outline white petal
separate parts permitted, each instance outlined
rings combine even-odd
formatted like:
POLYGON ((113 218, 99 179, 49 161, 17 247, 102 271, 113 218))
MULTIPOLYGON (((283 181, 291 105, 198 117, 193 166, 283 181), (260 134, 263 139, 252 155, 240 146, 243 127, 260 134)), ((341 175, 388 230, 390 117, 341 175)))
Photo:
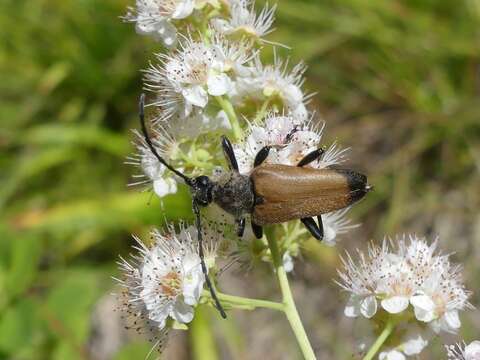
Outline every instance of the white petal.
POLYGON ((330 246, 335 246, 336 242, 335 240, 337 234, 334 228, 330 226, 324 222, 324 237, 323 242, 324 240, 325 245, 330 246))
POLYGON ((377 301, 375 297, 373 296, 369 296, 362 301, 360 307, 360 311, 363 316, 367 318, 370 318, 374 316, 377 311, 377 301))
POLYGON ((388 312, 394 314, 400 313, 406 309, 408 308, 409 302, 408 298, 404 296, 392 296, 392 297, 382 300, 381 303, 382 307, 388 312))
POLYGON ((224 74, 216 74, 218 75, 209 76, 208 80, 207 81, 208 93, 213 96, 220 96, 225 94, 231 90, 232 86, 231 82, 228 76, 224 74))
POLYGON ((415 317, 420 321, 426 322, 430 322, 436 318, 435 311, 435 304, 429 296, 425 295, 416 295, 411 297, 410 302, 414 307, 415 317))
POLYGON ((411 338, 403 343, 402 348, 403 352, 407 355, 410 356, 418 354, 422 352, 424 348, 428 345, 428 340, 424 339, 418 332, 418 334, 411 336, 411 338))
POLYGON ((360 309, 360 297, 359 297, 355 295, 351 295, 345 307, 344 312, 345 316, 350 317, 357 317, 361 314, 360 309))
POLYGON ((465 347, 465 355, 467 360, 479 360, 480 358, 480 341, 473 341, 472 343, 465 347))
POLYGON ((192 306, 197 304, 200 297, 203 286, 204 277, 202 273, 195 273, 190 276, 190 281, 184 282, 183 286, 183 290, 184 300, 187 305, 192 305, 192 306))
POLYGON ((302 102, 303 96, 302 91, 296 85, 290 84, 283 89, 282 89, 286 98, 285 100, 286 100, 287 105, 293 106, 293 104, 295 108, 298 103, 302 102))
POLYGON ((454 311, 449 311, 444 314, 444 318, 446 323, 451 329, 455 330, 460 328, 461 324, 461 322, 459 318, 458 311, 456 310, 452 310, 454 311))
POLYGON ((194 85, 183 89, 182 93, 186 100, 190 102, 192 104, 196 106, 202 107, 202 108, 206 106, 208 102, 208 95, 204 88, 203 87, 199 85, 194 85))
POLYGON ((391 351, 381 352, 379 355, 379 360, 404 360, 406 359, 404 355, 399 351, 397 350, 389 350, 391 351))
POLYGON ((192 12, 194 8, 194 1, 192 0, 185 0, 181 2, 177 5, 177 6, 171 17, 174 19, 182 19, 188 17, 192 12))
POLYGON ((166 21, 162 22, 162 26, 158 26, 157 29, 158 37, 163 41, 164 45, 168 47, 172 47, 175 43, 177 38, 177 32, 175 26, 166 21))
POLYGON ((142 21, 140 18, 136 23, 136 32, 141 35, 147 35, 152 33, 156 31, 156 27, 155 24, 149 21, 142 21))
POLYGON ((283 265, 284 269, 286 272, 290 272, 293 270, 294 266, 293 258, 291 256, 288 252, 285 252, 283 256, 283 265))
POLYGON ((153 183, 153 188, 156 195, 160 197, 163 197, 169 194, 174 193, 177 191, 177 186, 175 180, 171 179, 165 179, 161 178, 156 180, 153 183))
POLYGON ((177 300, 170 314, 172 318, 181 323, 188 323, 192 321, 194 314, 194 312, 193 307, 187 305, 182 301, 184 300, 177 299, 177 300))

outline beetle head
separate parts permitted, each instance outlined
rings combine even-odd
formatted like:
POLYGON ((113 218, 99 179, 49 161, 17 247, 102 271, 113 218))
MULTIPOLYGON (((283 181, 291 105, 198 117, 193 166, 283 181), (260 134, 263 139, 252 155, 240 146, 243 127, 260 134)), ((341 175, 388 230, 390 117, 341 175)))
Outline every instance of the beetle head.
POLYGON ((205 206, 209 205, 212 201, 212 196, 213 182, 206 176, 198 176, 193 180, 192 185, 192 192, 194 201, 200 205, 205 206))

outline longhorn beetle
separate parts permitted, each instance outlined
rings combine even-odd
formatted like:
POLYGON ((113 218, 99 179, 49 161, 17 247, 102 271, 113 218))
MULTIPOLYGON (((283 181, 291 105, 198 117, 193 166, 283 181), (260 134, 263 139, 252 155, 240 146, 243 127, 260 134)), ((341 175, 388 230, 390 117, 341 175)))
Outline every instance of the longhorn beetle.
POLYGON ((263 235, 262 225, 279 223, 297 219, 301 220, 313 237, 321 241, 324 235, 321 214, 345 208, 363 198, 372 188, 368 185, 366 176, 351 170, 331 166, 322 170, 304 166, 320 158, 325 150, 320 148, 309 153, 295 166, 275 164, 262 164, 268 156, 271 146, 265 146, 257 154, 254 160, 254 168, 249 176, 240 174, 238 165, 231 142, 223 135, 222 145, 230 170, 221 176, 218 181, 212 181, 208 176, 189 177, 169 165, 158 153, 152 143, 145 124, 144 107, 145 95, 141 94, 139 104, 139 115, 142 133, 149 148, 158 161, 181 178, 190 188, 192 195, 192 205, 195 216, 202 271, 213 300, 222 317, 227 318, 208 276, 204 259, 203 242, 201 226, 200 207, 204 207, 214 202, 227 212, 234 216, 237 226, 237 235, 242 238, 245 227, 245 216, 250 214, 253 233, 260 239, 263 235), (312 218, 317 217, 318 223, 312 218))

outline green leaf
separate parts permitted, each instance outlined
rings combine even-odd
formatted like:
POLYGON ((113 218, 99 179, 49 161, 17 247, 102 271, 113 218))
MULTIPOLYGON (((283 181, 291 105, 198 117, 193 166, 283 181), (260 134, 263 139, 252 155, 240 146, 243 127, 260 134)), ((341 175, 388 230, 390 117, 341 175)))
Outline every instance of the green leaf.
POLYGON ((114 358, 114 360, 126 360, 141 359, 145 359, 145 356, 148 354, 152 347, 152 345, 146 342, 136 342, 134 343, 128 344, 119 351, 114 358))
POLYGON ((12 355, 17 353, 32 345, 35 339, 37 334, 41 332, 41 322, 36 312, 39 305, 30 299, 24 299, 5 311, 0 320, 0 352, 5 352, 12 355))
POLYGON ((40 240, 31 236, 26 237, 19 235, 16 239, 12 239, 11 255, 9 268, 7 272, 6 285, 7 294, 12 298, 21 294, 31 285, 37 274, 37 266, 42 250, 40 240))
POLYGON ((44 307, 44 314, 52 332, 56 335, 59 340, 67 341, 73 349, 81 349, 84 343, 86 342, 90 327, 90 316, 93 304, 99 298, 103 291, 101 284, 102 277, 99 277, 97 272, 92 270, 80 269, 75 269, 63 274, 60 280, 50 293, 44 307))

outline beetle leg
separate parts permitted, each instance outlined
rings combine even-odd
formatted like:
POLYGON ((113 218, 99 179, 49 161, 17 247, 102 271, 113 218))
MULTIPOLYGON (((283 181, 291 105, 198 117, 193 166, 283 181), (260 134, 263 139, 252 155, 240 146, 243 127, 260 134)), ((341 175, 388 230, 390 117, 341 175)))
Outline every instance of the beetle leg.
POLYGON ((318 215, 317 217, 318 227, 320 231, 320 233, 322 234, 322 238, 323 240, 324 232, 324 228, 322 219, 321 215, 318 215))
POLYGON ((206 265, 204 260, 203 241, 203 237, 202 233, 200 211, 198 205, 195 200, 193 202, 193 210, 195 215, 196 221, 197 234, 198 244, 198 249, 200 260, 201 267, 205 278, 205 282, 210 292, 211 296, 216 308, 224 319, 227 317, 225 312, 217 296, 210 279, 208 273, 206 265))
POLYGON ((252 228, 252 230, 257 239, 259 239, 263 237, 263 228, 260 226, 252 222, 251 224, 252 228))
POLYGON ((302 159, 300 161, 297 165, 299 167, 301 167, 306 165, 316 160, 322 156, 325 151, 323 148, 319 148, 309 153, 302 159))
POLYGON ((256 155, 254 161, 254 168, 262 164, 268 156, 271 147, 269 146, 264 146, 256 155))
POLYGON ((222 136, 222 144, 223 150, 230 168, 232 170, 238 172, 239 170, 238 164, 234 153, 233 147, 231 143, 226 136, 222 136))
POLYGON ((312 235, 315 238, 320 241, 323 240, 323 235, 324 237, 323 230, 323 223, 321 227, 318 226, 313 218, 309 217, 307 218, 302 218, 301 220, 302 222, 306 227, 312 235))
POLYGON ((243 237, 244 232, 246 223, 245 218, 239 218, 241 219, 237 219, 236 222, 238 227, 237 228, 237 233, 238 237, 243 237))

